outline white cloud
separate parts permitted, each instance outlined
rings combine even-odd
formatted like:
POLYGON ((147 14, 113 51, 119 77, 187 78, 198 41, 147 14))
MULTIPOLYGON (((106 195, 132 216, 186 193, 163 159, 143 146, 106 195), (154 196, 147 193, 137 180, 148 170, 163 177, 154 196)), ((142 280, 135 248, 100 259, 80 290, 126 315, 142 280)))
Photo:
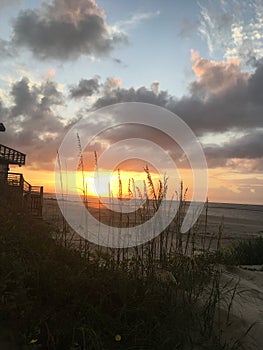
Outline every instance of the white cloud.
POLYGON ((125 28, 138 25, 142 22, 146 20, 154 19, 160 15, 160 11, 155 11, 157 12, 138 13, 132 15, 129 19, 118 21, 113 27, 114 29, 118 31, 121 30, 125 30, 125 28))
POLYGON ((263 55, 263 4, 262 0, 240 1, 232 0, 226 1, 222 0, 217 2, 209 0, 200 0, 200 21, 199 32, 202 38, 206 41, 210 55, 214 57, 218 54, 222 56, 226 59, 235 58, 240 58, 242 62, 246 64, 251 58, 256 59, 260 59, 263 55))

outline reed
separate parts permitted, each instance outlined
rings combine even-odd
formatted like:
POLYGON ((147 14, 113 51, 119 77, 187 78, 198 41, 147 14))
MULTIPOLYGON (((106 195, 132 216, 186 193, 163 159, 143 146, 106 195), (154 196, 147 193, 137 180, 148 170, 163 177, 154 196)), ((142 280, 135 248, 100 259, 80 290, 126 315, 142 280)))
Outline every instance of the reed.
POLYGON ((5 207, 1 207, 0 214, 2 224, 0 228, 1 272, 0 276, 2 297, 0 327, 5 330, 9 341, 24 349, 70 350, 75 349, 154 349, 230 349, 221 338, 221 325, 218 321, 218 306, 224 292, 220 284, 220 262, 215 254, 195 254, 191 256, 166 249, 165 235, 162 236, 163 242, 159 243, 160 237, 144 245, 130 249, 120 249, 96 250, 95 246, 89 246, 89 260, 86 252, 66 244, 54 234, 56 227, 34 220, 26 215, 13 212, 5 207), (160 255, 160 245, 163 249, 160 255))
MULTIPOLYGON (((130 248, 121 248, 99 247, 75 236, 64 221, 59 229, 56 225, 47 225, 43 222, 36 222, 28 216, 19 217, 18 213, 9 211, 1 206, 0 215, 3 223, 0 228, 1 269, 0 273, 3 316, 0 320, 0 326, 7 331, 10 343, 13 339, 22 349, 72 350, 150 349, 155 350, 180 349, 237 349, 237 343, 233 346, 226 344, 222 339, 223 326, 218 309, 225 292, 220 283, 222 257, 220 241, 223 227, 218 231, 217 252, 206 250, 204 242, 202 251, 197 251, 198 224, 185 235, 181 234, 181 227, 187 207, 187 192, 182 182, 176 198, 179 202, 179 209, 173 221, 161 234, 144 244, 130 248)), ((146 176, 143 192, 135 186, 134 178, 129 180, 127 192, 130 199, 143 199, 142 205, 131 215, 124 215, 120 209, 120 215, 108 217, 109 228, 115 225, 121 230, 128 225, 137 225, 148 220, 158 211, 161 203, 167 197, 167 180, 165 176, 155 186, 148 166, 144 168, 146 176)), ((83 178, 83 199, 89 211, 85 174, 84 159, 80 157, 80 168, 83 178)), ((118 198, 123 201, 123 185, 120 169, 118 175, 118 198)), ((98 214, 99 220, 103 219, 103 209, 99 203, 98 214)), ((109 183, 109 202, 115 202, 109 183)), ((78 137, 78 147, 82 154, 81 144, 78 137)), ((231 311, 232 297, 227 310, 231 311)), ((95 168, 97 164, 95 152, 95 168)))

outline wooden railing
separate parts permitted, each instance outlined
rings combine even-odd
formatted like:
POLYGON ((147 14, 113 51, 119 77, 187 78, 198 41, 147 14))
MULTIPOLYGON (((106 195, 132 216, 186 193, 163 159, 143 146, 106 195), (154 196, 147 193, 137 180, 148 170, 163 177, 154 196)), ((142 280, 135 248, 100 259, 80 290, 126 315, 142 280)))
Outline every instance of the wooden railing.
POLYGON ((25 164, 26 155, 18 151, 4 145, 0 144, 0 161, 5 162, 9 164, 16 164, 20 166, 21 166, 25 164))
POLYGON ((17 189, 19 195, 22 201, 22 205, 27 209, 34 215, 38 216, 42 216, 43 202, 43 186, 32 186, 26 181, 21 173, 8 173, 7 176, 7 185, 13 188, 13 189, 17 189))

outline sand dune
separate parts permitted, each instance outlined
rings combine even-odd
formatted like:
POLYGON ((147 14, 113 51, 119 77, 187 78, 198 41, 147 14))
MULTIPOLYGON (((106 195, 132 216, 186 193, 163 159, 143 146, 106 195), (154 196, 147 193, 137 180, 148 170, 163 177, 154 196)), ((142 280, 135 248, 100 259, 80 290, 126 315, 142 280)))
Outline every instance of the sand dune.
POLYGON ((224 335, 227 341, 233 344, 240 340, 246 350, 258 350, 263 349, 263 266, 256 266, 254 267, 238 267, 224 268, 221 278, 222 296, 222 302, 220 306, 221 312, 221 320, 225 325, 225 330, 224 335), (236 287, 235 296, 232 303, 228 319, 228 306, 231 301, 235 287, 236 287), (253 271, 248 269, 253 269, 253 271))

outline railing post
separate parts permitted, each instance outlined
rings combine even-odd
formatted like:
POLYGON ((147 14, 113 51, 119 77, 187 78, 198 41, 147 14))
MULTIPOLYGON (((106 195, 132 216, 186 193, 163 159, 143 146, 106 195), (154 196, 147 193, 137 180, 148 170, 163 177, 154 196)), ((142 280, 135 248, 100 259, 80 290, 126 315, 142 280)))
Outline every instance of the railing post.
POLYGON ((8 181, 8 164, 6 163, 0 163, 0 181, 1 183, 6 185, 8 181))
POLYGON ((20 195, 19 193, 21 200, 21 206, 23 209, 24 205, 24 198, 23 194, 24 190, 24 179, 22 174, 20 174, 19 184, 20 186, 20 195))
POLYGON ((24 182, 23 176, 21 173, 20 176, 19 183, 21 191, 23 194, 24 182))
POLYGON ((27 201, 27 209, 31 209, 29 210, 32 211, 32 200, 31 193, 32 187, 33 186, 29 185, 29 189, 27 201))
POLYGON ((40 215, 42 218, 43 210, 43 186, 41 186, 40 189, 40 215))

